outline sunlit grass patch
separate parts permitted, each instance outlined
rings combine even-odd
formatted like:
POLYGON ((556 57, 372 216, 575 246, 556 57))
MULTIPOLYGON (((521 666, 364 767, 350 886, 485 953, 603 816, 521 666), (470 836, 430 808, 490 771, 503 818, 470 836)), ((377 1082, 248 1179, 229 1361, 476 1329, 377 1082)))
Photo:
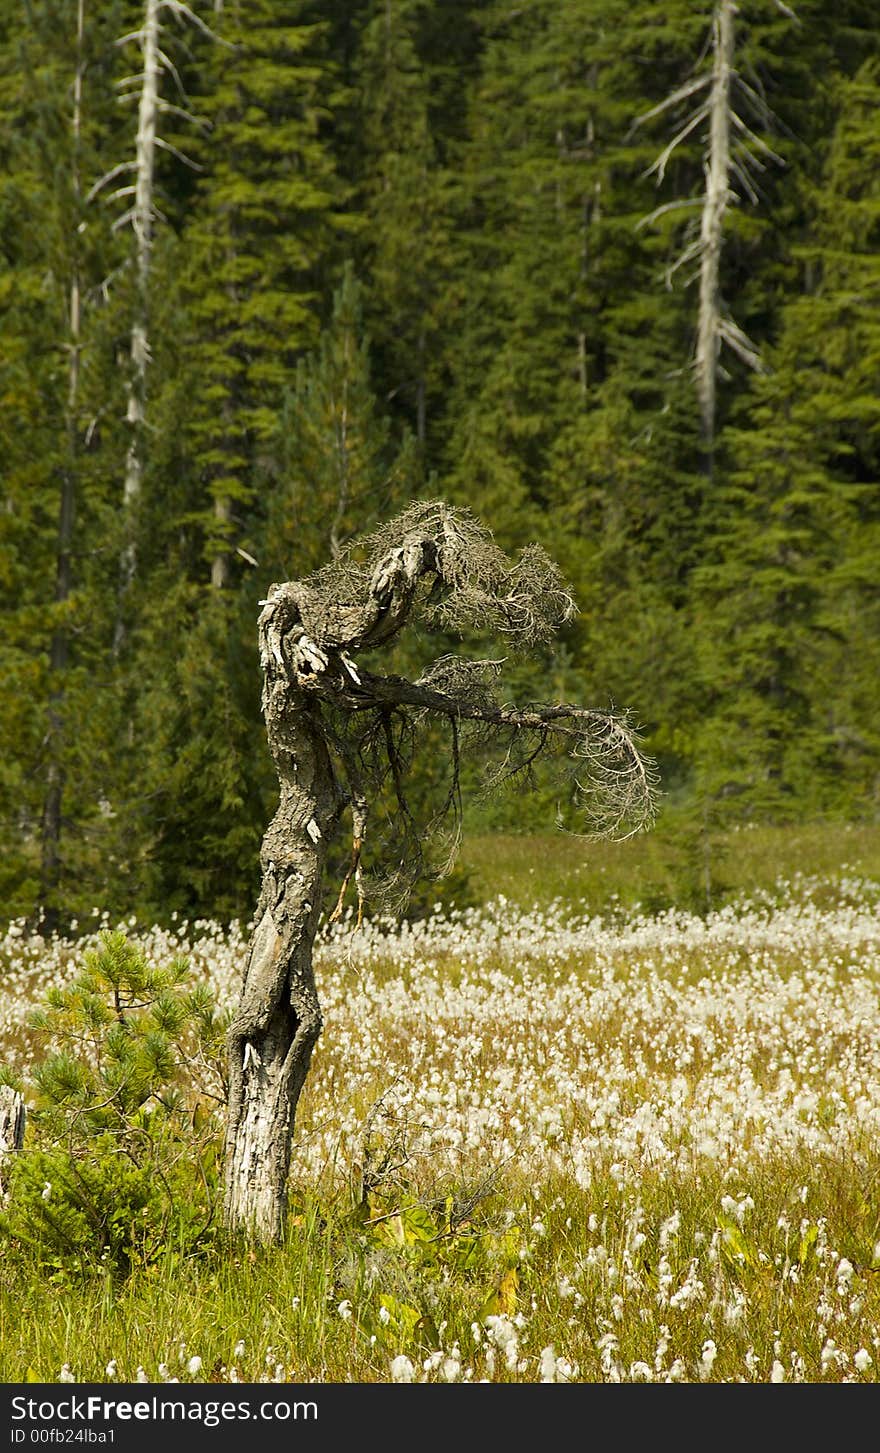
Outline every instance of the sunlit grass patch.
POLYGON ((623 842, 593 842, 557 832, 526 834, 479 830, 478 820, 464 838, 461 859, 471 897, 480 902, 502 894, 519 907, 546 906, 557 898, 595 914, 640 909, 648 913, 683 904, 700 912, 712 911, 741 896, 762 893, 777 899, 789 893, 811 898, 821 907, 839 903, 847 891, 847 880, 880 882, 880 825, 873 823, 812 823, 783 826, 757 824, 704 834, 699 824, 684 825, 675 807, 663 804, 652 832, 623 842))

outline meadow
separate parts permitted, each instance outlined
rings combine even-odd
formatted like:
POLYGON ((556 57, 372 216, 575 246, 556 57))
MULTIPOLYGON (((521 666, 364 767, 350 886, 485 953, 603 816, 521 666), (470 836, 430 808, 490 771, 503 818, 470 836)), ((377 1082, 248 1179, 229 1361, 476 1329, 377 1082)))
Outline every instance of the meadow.
MULTIPOLYGON (((831 845, 826 832, 799 846, 800 870, 784 876, 772 841, 729 858, 748 882, 711 911, 648 907, 607 881, 629 845, 576 865, 538 845, 492 838, 470 846, 470 874, 495 888, 480 904, 443 903, 415 922, 345 920, 322 931, 315 957, 325 1024, 297 1117, 286 1244, 261 1250, 208 1234, 194 1251, 159 1243, 128 1269, 38 1264, 36 1250, 9 1237, 0 1249, 0 1380, 317 1382, 852 1383, 877 1381, 880 1362, 880 882, 877 832, 858 829, 831 845), (553 893, 554 871, 593 875, 591 894, 553 893), (546 891, 529 892, 535 866, 546 891)), ((24 1018, 50 985, 64 986, 108 924, 98 911, 76 940, 43 939, 12 922, 0 942, 0 1056, 27 1084, 44 1048, 24 1018)), ((160 929, 131 922, 122 927, 156 965, 185 957, 194 983, 209 987, 223 1010, 235 1003, 247 932, 202 920, 160 929)))

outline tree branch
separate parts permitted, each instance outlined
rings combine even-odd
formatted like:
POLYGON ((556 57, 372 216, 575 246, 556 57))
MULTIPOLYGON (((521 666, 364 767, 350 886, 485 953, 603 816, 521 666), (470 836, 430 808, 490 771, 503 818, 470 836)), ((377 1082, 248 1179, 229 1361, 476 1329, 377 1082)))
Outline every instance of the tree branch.
MULTIPOLYGON (((454 722, 473 722, 517 735, 535 733, 539 738, 535 749, 512 770, 520 773, 553 747, 574 764, 583 763, 585 776, 573 776, 580 804, 593 824, 586 836, 628 837, 646 828, 652 820, 656 809, 656 775, 653 763, 640 752, 636 735, 623 717, 566 703, 532 705, 525 708, 497 702, 485 695, 454 694, 395 675, 380 675, 360 669, 360 683, 356 686, 343 680, 341 672, 333 672, 331 659, 327 668, 308 682, 312 688, 345 712, 409 708, 454 722)), ((399 782, 395 776, 398 800, 405 817, 411 816, 399 782)), ((397 755, 389 744, 389 755, 393 770, 397 755)), ((502 767, 496 781, 508 775, 502 767)))

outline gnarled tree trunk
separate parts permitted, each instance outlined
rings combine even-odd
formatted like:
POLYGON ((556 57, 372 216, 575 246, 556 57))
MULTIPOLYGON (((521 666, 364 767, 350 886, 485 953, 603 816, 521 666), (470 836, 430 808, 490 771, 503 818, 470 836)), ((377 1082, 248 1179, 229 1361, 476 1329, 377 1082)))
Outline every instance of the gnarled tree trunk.
POLYGON ((224 1215, 229 1229, 245 1229, 262 1242, 278 1241, 283 1225, 295 1110, 322 1024, 312 965, 313 945, 321 907, 321 882, 327 843, 337 824, 346 800, 336 781, 321 730, 319 701, 296 698, 284 676, 269 676, 263 695, 268 739, 282 790, 278 809, 265 835, 261 852, 263 880, 238 1008, 229 1035, 229 1102, 226 1134, 224 1215))
POLYGON ((278 1241, 283 1231, 295 1111, 322 1025, 312 966, 327 845, 346 807, 352 808, 353 858, 331 919, 338 914, 352 877, 362 893, 360 856, 370 798, 391 790, 396 803, 386 884, 411 885, 427 867, 425 843, 459 802, 459 764, 463 730, 473 725, 479 744, 490 734, 502 756, 501 777, 529 768, 538 755, 556 754, 570 765, 569 784, 593 828, 610 837, 645 826, 653 811, 652 772, 623 723, 602 713, 562 703, 518 709, 498 698, 490 686, 499 664, 443 656, 414 681, 368 671, 351 653, 387 645, 419 610, 449 630, 496 628, 515 644, 545 641, 575 609, 557 567, 534 545, 512 563, 467 511, 419 502, 304 581, 271 586, 259 622, 264 719, 280 786, 280 804, 261 846, 262 884, 238 1007, 228 1038, 229 1099, 224 1168, 224 1212, 227 1228, 266 1242, 278 1241), (427 823, 418 824, 408 801, 405 780, 413 742, 426 723, 445 720, 450 734, 448 790, 427 823))

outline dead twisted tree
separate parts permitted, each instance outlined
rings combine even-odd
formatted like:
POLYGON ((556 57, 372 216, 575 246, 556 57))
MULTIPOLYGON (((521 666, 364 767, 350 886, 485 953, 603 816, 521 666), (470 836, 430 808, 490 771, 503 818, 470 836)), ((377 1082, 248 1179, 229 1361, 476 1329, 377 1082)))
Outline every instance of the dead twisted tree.
POLYGON ((359 917, 364 901, 401 902, 418 877, 448 869, 459 840, 461 760, 469 747, 496 757, 492 782, 529 772, 538 760, 553 759, 564 769, 590 835, 621 838, 649 826, 655 805, 654 773, 625 718, 568 704, 514 706, 504 702, 495 689, 502 662, 444 655, 414 680, 368 670, 360 655, 389 646, 406 625, 418 620, 459 637, 467 630, 496 634, 515 652, 549 641, 576 610, 557 567, 539 546, 531 546, 512 562, 470 512, 433 502, 415 504, 307 579, 271 586, 259 619, 264 719, 280 787, 280 803, 261 845, 262 883, 238 1006, 228 1040, 229 1100, 224 1162, 224 1211, 227 1227, 271 1243, 282 1235, 294 1116, 322 1023, 312 966, 313 945, 322 909, 322 885, 328 845, 348 809, 352 825, 352 861, 331 917, 340 915, 348 885, 355 880, 359 917), (419 739, 431 742, 435 761, 438 724, 448 732, 448 778, 428 821, 415 814, 407 776, 419 739), (368 877, 362 860, 369 816, 385 802, 386 835, 378 870, 368 877), (442 859, 431 861, 431 848, 440 842, 442 859))

